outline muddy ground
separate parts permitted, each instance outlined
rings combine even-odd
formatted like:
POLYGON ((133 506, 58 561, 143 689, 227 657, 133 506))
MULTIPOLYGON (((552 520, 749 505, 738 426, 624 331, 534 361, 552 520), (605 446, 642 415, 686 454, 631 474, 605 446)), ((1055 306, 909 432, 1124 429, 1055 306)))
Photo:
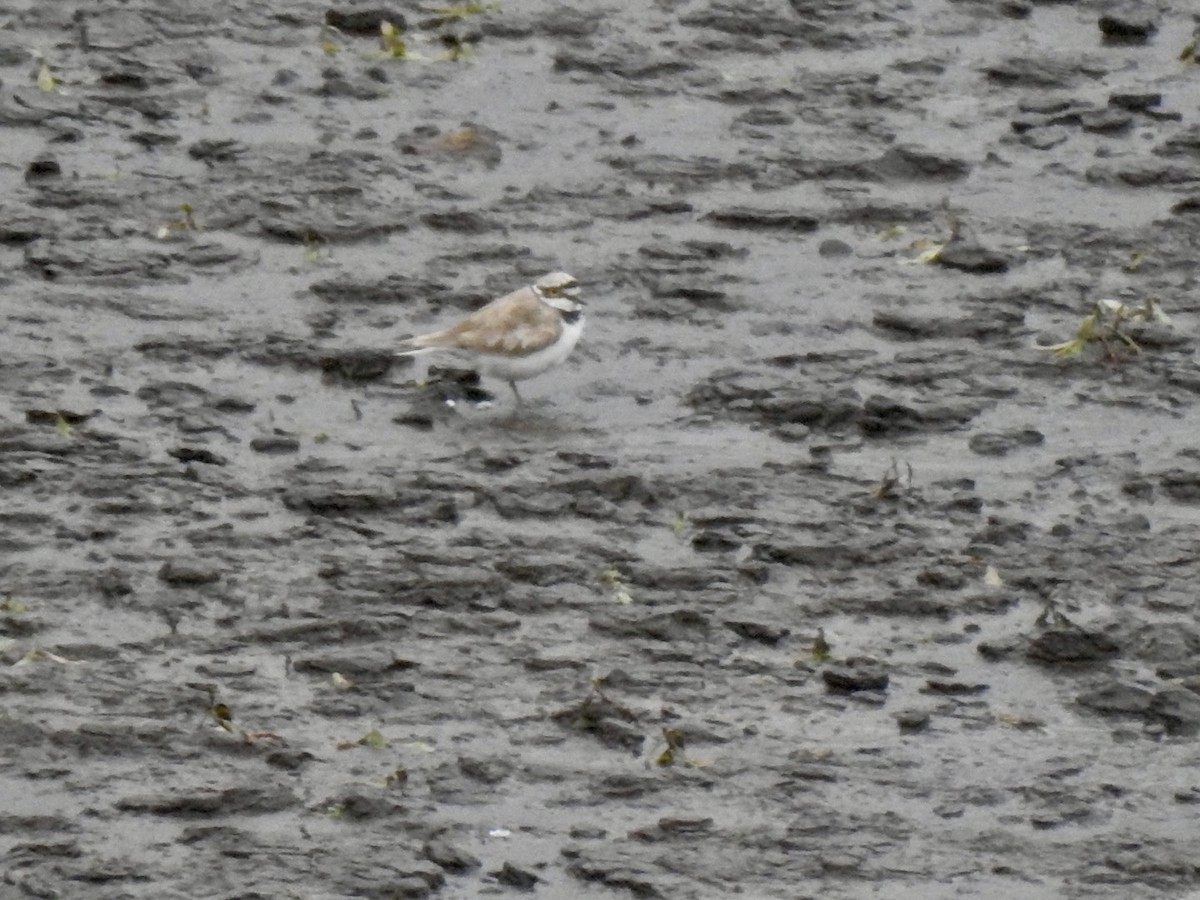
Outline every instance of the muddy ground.
POLYGON ((1108 17, 1108 4, 921 0, 706 0, 576 6, 512 2, 460 20, 405 6, 407 59, 382 56, 373 17, 321 31, 329 6, 313 2, 11 1, 0 10, 0 896, 19 898, 655 897, 670 898, 1142 898, 1200 893, 1200 622, 1200 375, 1196 367, 1200 201, 1200 68, 1187 48, 1197 24, 1175 4, 1146 4, 1108 17), (386 348, 555 268, 586 284, 589 330, 568 365, 525 385, 528 407, 515 415, 503 384, 491 408, 471 406, 453 378, 393 360, 386 348), (1070 359, 1037 347, 1068 340, 1101 299, 1138 311, 1151 297, 1170 321, 1126 321, 1070 359))

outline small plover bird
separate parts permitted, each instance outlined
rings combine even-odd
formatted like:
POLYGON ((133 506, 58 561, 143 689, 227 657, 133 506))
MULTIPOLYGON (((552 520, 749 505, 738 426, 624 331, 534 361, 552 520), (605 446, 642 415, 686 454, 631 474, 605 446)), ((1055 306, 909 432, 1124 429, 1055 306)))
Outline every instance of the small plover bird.
POLYGON ((574 277, 563 272, 553 272, 541 277, 531 284, 490 302, 459 322, 444 329, 404 340, 396 353, 399 357, 438 351, 449 351, 486 374, 506 380, 520 405, 522 399, 515 382, 533 377, 563 362, 578 342, 584 327, 583 305, 577 298, 580 290, 574 277))

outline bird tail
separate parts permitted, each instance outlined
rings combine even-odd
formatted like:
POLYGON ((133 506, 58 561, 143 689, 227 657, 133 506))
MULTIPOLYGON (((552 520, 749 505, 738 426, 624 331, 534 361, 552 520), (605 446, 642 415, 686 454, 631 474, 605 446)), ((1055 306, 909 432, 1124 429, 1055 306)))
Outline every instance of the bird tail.
POLYGON ((397 347, 394 352, 395 356, 407 357, 432 352, 438 348, 432 347, 419 343, 420 338, 409 338, 399 342, 397 347))

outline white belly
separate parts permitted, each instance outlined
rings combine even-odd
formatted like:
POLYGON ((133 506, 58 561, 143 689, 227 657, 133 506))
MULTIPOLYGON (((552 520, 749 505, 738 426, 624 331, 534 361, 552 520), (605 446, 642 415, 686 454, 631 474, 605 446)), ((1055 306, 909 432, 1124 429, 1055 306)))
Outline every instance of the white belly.
POLYGON ((511 357, 492 354, 479 354, 474 360, 483 373, 509 381, 523 380, 536 376, 561 363, 569 356, 582 334, 584 323, 584 316, 572 323, 565 323, 557 340, 548 346, 527 355, 511 357))

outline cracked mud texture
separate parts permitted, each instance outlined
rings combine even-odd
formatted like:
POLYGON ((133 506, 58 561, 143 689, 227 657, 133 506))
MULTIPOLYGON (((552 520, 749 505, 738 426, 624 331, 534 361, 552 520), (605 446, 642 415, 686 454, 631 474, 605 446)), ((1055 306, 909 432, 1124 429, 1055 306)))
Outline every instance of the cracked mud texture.
POLYGON ((301 2, 98 2, 78 5, 17 0, 0 8, 0 896, 51 898, 632 897, 1153 898, 1200 891, 1200 623, 1200 379, 1196 365, 1200 239, 1200 68, 1186 48, 1198 24, 1176 4, 755 0, 585 6, 514 2, 461 21, 403 5, 409 60, 379 55, 376 10, 301 2), (585 284, 590 327, 568 365, 525 386, 529 407, 512 417, 506 388, 393 361, 388 346, 557 268, 585 284), (1097 300, 1159 301, 1171 323, 1127 326, 1141 352, 1119 342, 1064 361, 1035 346, 1068 339, 1097 300), (953 234, 957 239, 932 264, 910 263, 953 234), (470 62, 434 59, 465 46, 470 62))

